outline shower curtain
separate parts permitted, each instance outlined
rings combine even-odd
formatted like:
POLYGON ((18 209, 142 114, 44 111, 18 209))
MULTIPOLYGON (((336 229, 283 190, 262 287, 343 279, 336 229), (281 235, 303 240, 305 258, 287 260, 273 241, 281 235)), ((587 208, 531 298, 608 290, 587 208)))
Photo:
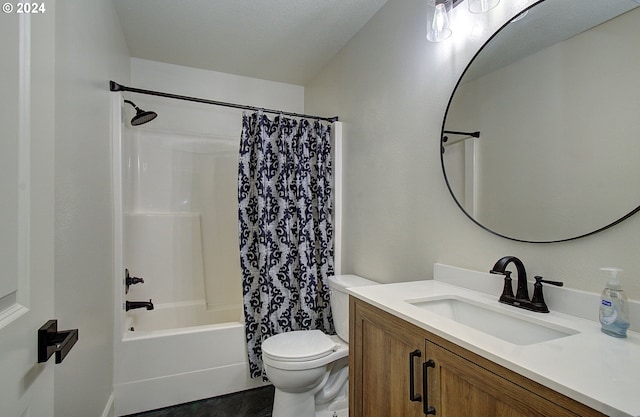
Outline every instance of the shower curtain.
POLYGON ((332 174, 330 126, 317 121, 297 120, 278 115, 271 120, 260 111, 252 114, 243 113, 238 182, 239 214, 239 238, 246 336, 251 377, 266 377, 263 370, 261 344, 269 336, 295 330, 319 329, 330 334, 334 333, 329 301, 329 291, 327 279, 333 272, 332 174))

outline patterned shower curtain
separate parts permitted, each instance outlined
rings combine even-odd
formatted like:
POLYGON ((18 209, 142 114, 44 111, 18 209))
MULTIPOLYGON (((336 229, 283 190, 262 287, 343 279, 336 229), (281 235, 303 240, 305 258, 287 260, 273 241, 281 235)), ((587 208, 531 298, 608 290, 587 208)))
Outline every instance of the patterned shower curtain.
POLYGON ((243 113, 238 177, 240 258, 242 274, 245 327, 251 378, 266 377, 263 372, 261 342, 270 336, 294 330, 318 329, 330 334, 334 333, 329 301, 328 276, 333 274, 332 171, 330 126, 316 121, 290 119, 279 115, 271 120, 260 111, 252 114, 243 113))

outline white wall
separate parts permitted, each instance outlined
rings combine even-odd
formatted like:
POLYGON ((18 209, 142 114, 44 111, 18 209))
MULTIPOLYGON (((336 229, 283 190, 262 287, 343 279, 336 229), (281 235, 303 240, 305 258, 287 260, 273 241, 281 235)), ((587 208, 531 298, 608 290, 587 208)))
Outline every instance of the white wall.
MULTIPOLYGON (((304 108, 304 88, 300 86, 205 70, 135 58, 131 58, 131 86, 133 87, 201 98, 293 112, 302 112, 304 108)), ((170 99, 134 94, 142 102, 152 101, 162 106, 167 106, 175 113, 177 108, 195 107, 188 112, 193 114, 181 127, 189 133, 203 129, 220 130, 220 123, 216 118, 216 114, 230 114, 240 120, 242 110, 211 106, 170 99), (202 120, 202 113, 215 120, 208 123, 202 120), (196 105, 199 110, 194 112, 196 105)), ((225 128, 224 132, 239 137, 240 131, 237 124, 225 124, 221 127, 225 128)), ((167 126, 161 117, 153 122, 159 128, 167 126)), ((188 114, 181 114, 182 117, 189 117, 188 114)), ((175 119, 171 121, 177 123, 175 119)))
POLYGON ((55 232, 55 315, 66 326, 79 329, 79 341, 64 363, 55 367, 55 415, 61 417, 101 416, 109 404, 113 381, 113 274, 110 130, 110 94, 107 83, 111 79, 126 83, 129 76, 129 55, 111 0, 58 0, 56 4, 56 59, 55 232))
POLYGON ((611 229, 593 236, 561 244, 524 244, 496 237, 473 224, 456 206, 447 189, 441 172, 439 135, 447 102, 456 82, 467 63, 488 35, 515 14, 513 3, 504 1, 487 16, 479 16, 471 23, 469 12, 455 10, 462 19, 452 38, 436 45, 425 40, 426 2, 422 0, 390 0, 373 19, 355 36, 339 54, 305 89, 305 111, 312 113, 338 114, 344 123, 344 217, 343 268, 345 273, 356 273, 385 283, 430 278, 434 262, 487 271, 503 255, 515 255, 523 260, 531 276, 540 275, 565 282, 568 287, 599 292, 607 279, 597 268, 614 264, 624 269, 625 287, 632 298, 640 299, 640 259, 637 255, 640 239, 640 216, 636 216, 611 229), (466 33, 474 23, 485 25, 489 30, 483 35, 472 39, 466 33))

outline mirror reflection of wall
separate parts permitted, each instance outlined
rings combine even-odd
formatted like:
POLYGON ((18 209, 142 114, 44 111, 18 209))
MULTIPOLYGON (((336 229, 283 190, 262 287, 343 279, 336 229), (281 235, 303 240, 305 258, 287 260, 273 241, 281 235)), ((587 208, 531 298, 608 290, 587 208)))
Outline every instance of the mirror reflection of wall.
POLYGON ((443 161, 448 182, 454 196, 469 215, 482 225, 499 234, 520 240, 535 241, 557 241, 586 234, 616 221, 640 205, 640 188, 637 184, 640 173, 640 81, 637 73, 640 63, 637 41, 640 37, 640 7, 616 18, 489 73, 470 80, 464 78, 455 93, 446 118, 446 130, 481 131, 481 137, 447 146, 443 161))

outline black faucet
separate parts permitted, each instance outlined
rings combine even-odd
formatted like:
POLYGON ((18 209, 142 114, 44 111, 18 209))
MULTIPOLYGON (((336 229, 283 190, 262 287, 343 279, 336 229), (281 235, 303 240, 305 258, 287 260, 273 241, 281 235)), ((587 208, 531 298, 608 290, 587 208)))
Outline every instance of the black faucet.
POLYGON ((524 265, 520 259, 514 256, 506 256, 498 260, 490 272, 496 274, 502 274, 507 276, 505 279, 505 289, 501 298, 506 297, 510 297, 515 300, 520 301, 529 300, 526 271, 524 265), (518 276, 517 277, 517 290, 515 298, 511 289, 510 294, 505 294, 505 290, 507 289, 507 279, 509 284, 509 288, 511 288, 511 284, 510 271, 506 271, 506 267, 511 263, 515 264, 518 276))
POLYGON ((548 313, 549 310, 544 300, 542 289, 542 283, 545 283, 558 286, 563 286, 563 282, 545 280, 539 276, 535 276, 534 293, 532 299, 529 300, 527 279, 525 267, 521 260, 514 256, 505 256, 497 261, 489 273, 505 275, 503 291, 499 299, 500 302, 536 312, 548 313), (518 273, 517 282, 517 291, 515 297, 513 294, 511 272, 505 269, 510 263, 514 264, 518 273))
POLYGON ((154 306, 151 299, 148 302, 144 301, 126 301, 125 304, 125 310, 128 311, 132 309, 145 308, 148 310, 153 310, 154 306))

